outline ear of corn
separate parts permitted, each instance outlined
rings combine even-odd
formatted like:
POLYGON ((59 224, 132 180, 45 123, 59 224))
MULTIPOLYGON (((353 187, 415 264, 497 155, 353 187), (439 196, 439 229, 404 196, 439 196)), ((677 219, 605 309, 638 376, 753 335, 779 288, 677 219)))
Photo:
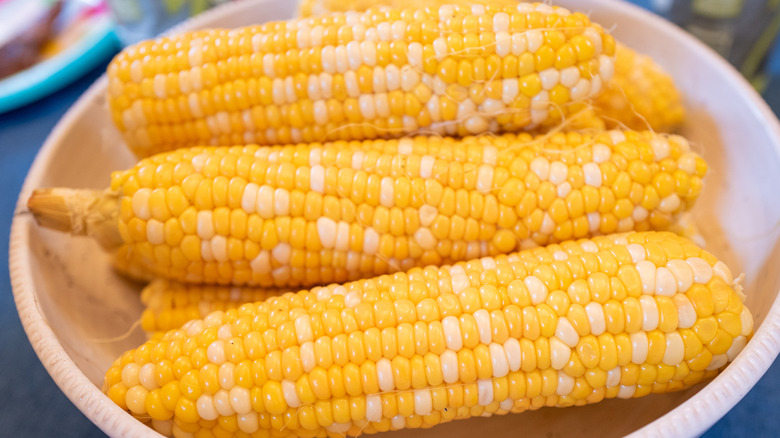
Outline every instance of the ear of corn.
POLYGON ((431 426, 454 419, 522 411, 547 406, 585 405, 607 398, 627 398, 682 389, 713 376, 737 355, 751 334, 753 322, 727 267, 706 251, 671 233, 646 232, 604 236, 442 267, 417 268, 401 273, 282 295, 192 321, 121 356, 106 373, 104 390, 115 403, 165 434, 180 436, 234 432, 279 436, 338 436, 431 426))
POLYGON ((560 121, 571 105, 596 95, 611 77, 615 42, 606 31, 582 14, 543 4, 522 3, 511 6, 489 5, 446 5, 423 9, 375 9, 266 24, 242 29, 200 31, 140 43, 121 52, 108 67, 108 103, 115 123, 136 155, 147 156, 167 149, 197 145, 272 144, 399 137, 414 133, 460 135, 536 128, 552 116, 560 121))
POLYGON ((666 72, 648 56, 638 53, 623 45, 617 44, 615 68, 615 74, 602 93, 592 100, 598 114, 605 119, 607 126, 613 128, 619 126, 631 129, 652 129, 659 132, 671 132, 684 121, 685 113, 681 95, 670 75, 666 72))
MULTIPOLYGON (((605 121, 600 121, 599 117, 605 118, 607 128, 623 127, 636 130, 651 129, 661 132, 671 132, 684 121, 684 109, 681 96, 672 78, 648 56, 640 54, 617 42, 616 47, 616 58, 612 80, 605 83, 604 91, 594 98, 591 103, 595 110, 596 117, 589 115, 588 119, 580 118, 577 123, 564 125, 568 129, 603 128, 605 121)), ((299 7, 299 15, 303 17, 349 11, 364 11, 371 8, 384 6, 397 7, 415 7, 414 0, 357 0, 353 1, 325 0, 302 0, 299 7)), ((504 5, 517 2, 513 0, 428 0, 427 5, 490 3, 504 5)), ((553 113, 551 118, 543 123, 542 129, 549 129, 558 125, 561 121, 560 113, 553 113)))
MULTIPOLYGON (((565 133, 536 137, 527 134, 457 139, 432 137, 271 147, 245 146, 182 149, 144 159, 135 168, 113 174, 110 196, 120 196, 117 230, 124 244, 119 250, 132 265, 145 267, 152 274, 182 281, 261 286, 294 287, 344 281, 431 264, 449 263, 587 236, 633 230, 664 229, 693 204, 700 192, 706 165, 682 137, 657 135, 649 132, 612 131, 595 134, 565 133)), ((38 217, 46 212, 32 209, 38 217)))
POLYGON ((237 308, 246 303, 264 301, 270 297, 277 296, 290 291, 284 290, 255 288, 247 287, 234 287, 198 284, 185 284, 162 279, 154 279, 142 290, 141 301, 145 307, 141 317, 141 325, 144 331, 151 333, 168 331, 179 328, 190 320, 201 319, 213 311, 222 311, 237 308))

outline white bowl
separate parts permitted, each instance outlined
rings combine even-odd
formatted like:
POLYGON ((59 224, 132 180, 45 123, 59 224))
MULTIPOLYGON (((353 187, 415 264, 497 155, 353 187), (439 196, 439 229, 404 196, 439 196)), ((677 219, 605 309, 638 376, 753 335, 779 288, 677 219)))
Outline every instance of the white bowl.
MULTIPOLYGON (((780 203, 768 202, 780 180, 780 125, 763 100, 734 70, 710 50, 675 27, 638 8, 622 2, 560 0, 561 5, 587 12, 627 44, 651 55, 670 71, 685 94, 689 117, 683 130, 712 166, 694 215, 711 251, 723 258, 737 272, 744 272, 747 303, 755 315, 757 331, 742 353, 723 373, 709 383, 680 392, 628 400, 610 400, 583 408, 552 409, 487 419, 481 418, 442 425, 432 430, 395 432, 407 436, 516 436, 518 429, 530 436, 568 436, 581 435, 620 436, 633 433, 643 436, 696 436, 712 425, 743 397, 773 362, 780 348, 780 306, 776 305, 780 281, 780 269, 776 269, 780 250, 780 203)), ((131 330, 140 315, 139 286, 121 279, 110 270, 108 258, 93 241, 38 228, 29 215, 19 214, 14 217, 10 242, 10 269, 17 308, 32 345, 51 376, 73 403, 106 433, 116 436, 160 436, 113 404, 100 390, 104 372, 121 353, 140 344, 145 339, 140 330, 131 330)), ((18 211, 24 211, 26 200, 34 188, 56 186, 100 188, 108 184, 110 171, 130 166, 133 161, 111 124, 104 99, 106 81, 103 77, 88 90, 53 130, 34 162, 20 195, 18 211)), ((188 29, 211 26, 232 27, 293 16, 295 1, 261 0, 235 3, 211 11, 181 26, 188 29)))

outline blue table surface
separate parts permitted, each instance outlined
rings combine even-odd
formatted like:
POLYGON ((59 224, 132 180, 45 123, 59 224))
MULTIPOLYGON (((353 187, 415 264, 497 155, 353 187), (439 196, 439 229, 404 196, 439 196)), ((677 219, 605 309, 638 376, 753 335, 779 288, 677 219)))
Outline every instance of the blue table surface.
MULTIPOLYGON (((0 255, 0 395, 0 436, 17 437, 101 437, 106 436, 72 405, 50 378, 27 340, 14 305, 8 269, 8 236, 17 197, 27 171, 46 136, 65 112, 104 69, 102 65, 74 84, 40 101, 0 116, 0 208, 0 255)), ((703 435, 708 438, 723 437, 764 437, 780 435, 780 415, 776 415, 780 400, 780 363, 776 362, 740 403, 703 435)), ((780 78, 772 80, 764 96, 776 114, 780 114, 780 78)))

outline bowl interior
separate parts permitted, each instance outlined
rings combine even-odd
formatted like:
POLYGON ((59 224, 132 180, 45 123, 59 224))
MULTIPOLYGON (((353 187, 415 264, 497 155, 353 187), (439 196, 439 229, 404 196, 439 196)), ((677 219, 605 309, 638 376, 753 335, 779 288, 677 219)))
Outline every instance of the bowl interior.
MULTIPOLYGON (((773 269, 780 254, 780 203, 771 202, 773 188, 778 186, 780 162, 777 122, 760 99, 735 72, 703 46, 671 26, 629 5, 607 1, 581 2, 570 0, 557 3, 585 12, 613 32, 620 41, 650 55, 670 71, 685 94, 689 118, 682 131, 711 165, 704 191, 693 215, 705 238, 707 248, 725 260, 737 272, 743 272, 747 303, 755 315, 757 327, 765 320, 780 288, 780 270, 773 269)), ((17 299, 32 298, 36 306, 19 310, 25 325, 41 322, 51 329, 65 361, 71 361, 93 386, 85 389, 90 399, 111 404, 99 391, 105 371, 119 354, 142 343, 146 336, 134 326, 140 316, 139 285, 125 280, 111 272, 109 259, 93 241, 37 228, 29 216, 17 215, 13 231, 28 244, 22 249, 12 249, 12 258, 25 267, 26 279, 14 281, 17 299)), ((103 95, 107 83, 103 78, 82 98, 50 136, 35 163, 19 198, 22 206, 33 188, 56 186, 100 188, 108 184, 110 172, 131 165, 134 161, 111 124, 103 95)), ((621 436, 633 432, 676 408, 701 390, 702 385, 685 391, 630 400, 612 400, 591 406, 563 410, 551 408, 490 419, 480 418, 447 424, 428 431, 403 431, 395 434, 410 436, 436 435, 466 437, 478 432, 492 436, 514 436, 520 429, 530 436, 588 435, 621 436)), ((292 16, 295 3, 282 0, 238 3, 194 20, 188 27, 232 27, 292 16)), ((76 401, 73 393, 68 396, 109 434, 108 416, 89 415, 91 408, 76 401)), ((697 434, 717 420, 717 415, 706 424, 693 427, 691 434, 697 434)), ((30 338, 42 359, 41 342, 30 338)), ((66 386, 46 364, 56 381, 68 393, 66 386)), ((127 417, 109 421, 134 421, 129 415, 118 413, 127 417)))

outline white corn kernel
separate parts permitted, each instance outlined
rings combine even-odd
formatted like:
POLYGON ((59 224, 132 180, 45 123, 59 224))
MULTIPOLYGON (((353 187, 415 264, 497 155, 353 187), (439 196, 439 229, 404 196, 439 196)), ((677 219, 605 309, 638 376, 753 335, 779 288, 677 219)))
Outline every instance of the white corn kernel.
POLYGON ((561 71, 560 83, 568 88, 575 86, 580 79, 580 69, 574 66, 569 67, 565 68, 561 71))
POLYGON ((726 264, 721 261, 717 261, 712 268, 713 275, 722 278, 730 287, 734 283, 734 279, 732 274, 730 270, 726 264))
POLYGON ((325 171, 324 167, 318 164, 311 167, 310 172, 310 188, 314 191, 323 194, 325 193, 325 171))
POLYGON ((442 324, 444 332, 447 348, 454 351, 460 350, 463 346, 462 331, 461 333, 460 323, 457 317, 453 316, 448 316, 442 319, 442 324))
POLYGON ((298 396, 295 385, 295 382, 285 379, 284 378, 281 382, 283 396, 287 405, 292 408, 296 408, 301 406, 302 402, 298 396))
POLYGON ((450 350, 445 350, 440 356, 441 365, 442 369, 442 374, 444 382, 450 384, 454 383, 458 381, 458 360, 457 355, 454 351, 450 350))
POLYGON ((592 335, 598 336, 606 331, 606 323, 605 316, 602 305, 596 302, 590 302, 585 307, 586 314, 589 322, 592 335))
POLYGON ((548 290, 545 284, 538 278, 532 275, 530 275, 523 280, 529 292, 532 304, 537 305, 543 303, 547 298, 548 290))
POLYGON ((636 264, 645 260, 646 254, 644 247, 636 243, 627 245, 626 249, 628 250, 632 257, 633 262, 636 264))
POLYGON ((431 250, 435 249, 437 243, 435 238, 431 231, 427 228, 420 227, 414 234, 414 240, 422 249, 427 250, 431 250))
POLYGON ((208 421, 217 419, 219 415, 214 404, 212 397, 206 394, 202 394, 196 401, 196 407, 199 417, 204 420, 208 421))
POLYGON ((235 365, 231 362, 226 362, 221 364, 218 370, 218 377, 221 387, 227 390, 232 389, 235 385, 235 365))
POLYGON ((388 359, 383 357, 378 360, 376 364, 377 378, 380 390, 385 391, 392 391, 395 387, 391 363, 388 359))
POLYGON ((744 348, 747 342, 747 338, 744 336, 738 336, 733 339, 732 344, 726 354, 729 362, 733 361, 736 357, 744 348))
POLYGON ((664 160, 663 159, 668 157, 670 153, 670 147, 669 142, 665 139, 661 137, 655 137, 650 140, 650 144, 653 149, 656 161, 664 160))
POLYGON ((550 163, 546 158, 542 157, 536 157, 531 161, 530 166, 530 170, 536 174, 541 181, 545 181, 548 179, 550 170, 550 163))
MULTIPOLYGON (((677 293, 677 284, 676 279, 669 269, 662 267, 656 268, 655 277, 655 295, 672 296, 677 293)), ((641 263, 651 263, 646 261, 641 263)))
POLYGON ((366 420, 370 422, 374 422, 382 420, 382 405, 381 396, 376 394, 366 395, 366 420))
POLYGON ((318 218, 316 223, 318 235, 321 243, 324 248, 334 248, 336 243, 337 231, 337 226, 336 222, 329 218, 323 216, 318 218))
POLYGON ((497 31, 495 35, 495 51, 498 56, 502 58, 507 56, 511 53, 512 47, 512 40, 511 36, 508 32, 504 31, 497 31))
MULTIPOLYGON (((146 401, 149 395, 149 391, 142 386, 137 385, 128 389, 125 395, 125 402, 129 411, 134 414, 139 415, 145 415, 148 419, 148 414, 146 408, 146 401)), ((197 410, 200 412, 199 405, 197 410)))
POLYGON ((478 404, 482 406, 486 406, 492 403, 494 400, 493 382, 492 379, 483 379, 477 381, 478 397, 478 404))
POLYGON ((165 243, 165 239, 164 226, 163 222, 153 219, 148 219, 146 226, 146 233, 147 239, 150 244, 156 245, 160 245, 165 243))
POLYGON ((678 328, 690 328, 697 322, 697 315, 695 309, 690 301, 684 293, 678 293, 672 298, 678 310, 678 328))
POLYGON ((369 227, 364 230, 364 237, 363 248, 364 252, 368 255, 373 255, 378 253, 380 236, 376 230, 370 227, 369 227))
POLYGON ((209 344, 207 348, 207 357, 210 363, 220 365, 226 361, 225 351, 225 345, 224 340, 218 339, 209 344))
POLYGON ((712 371, 713 370, 717 370, 725 365, 728 361, 728 355, 724 353, 725 354, 713 355, 710 365, 706 367, 706 370, 712 371))
POLYGON ((571 348, 576 347, 579 341, 579 336, 578 334, 569 320, 566 316, 561 316, 558 320, 556 328, 555 336, 559 338, 560 340, 571 348))
POLYGON ((438 214, 438 210, 434 207, 429 205, 423 205, 420 209, 420 225, 423 227, 429 227, 433 222, 438 214))
POLYGON ((137 377, 140 384, 147 390, 151 391, 159 387, 156 383, 154 378, 155 372, 155 363, 147 363, 139 368, 137 373, 137 377))
POLYGON ((568 168, 566 164, 560 161, 553 161, 550 165, 548 178, 551 183, 555 185, 559 185, 563 183, 567 180, 568 174, 568 168))
POLYGON ((454 293, 458 293, 470 286, 469 278, 465 274, 457 274, 451 276, 452 290, 454 293))
POLYGON ((569 182, 567 181, 568 182, 564 182, 557 187, 557 194, 560 198, 564 198, 570 193, 572 188, 569 182))
POLYGON ((583 171, 585 179, 586 184, 597 188, 601 187, 602 183, 602 174, 599 166, 595 163, 590 162, 583 165, 583 171))
POLYGON ((619 385, 621 378, 622 373, 620 365, 612 369, 607 372, 606 387, 614 387, 619 385))
POLYGON ((666 267, 673 275, 677 281, 677 291, 684 294, 694 283, 694 276, 693 271, 690 266, 685 261, 677 259, 668 261, 666 267))
POLYGON ((556 389, 556 394, 560 396, 565 396, 569 394, 574 389, 575 383, 575 378, 563 371, 559 371, 558 376, 558 385, 556 389))
POLYGON ((632 347, 632 362, 635 364, 643 364, 646 360, 649 350, 649 343, 646 332, 642 331, 632 333, 629 335, 632 347))
POLYGON ((660 316, 656 300, 652 296, 644 295, 639 298, 643 317, 642 330, 647 332, 656 329, 658 326, 660 316))
POLYGON ((662 362, 667 365, 674 366, 678 365, 679 363, 683 361, 685 351, 685 347, 682 338, 678 332, 674 331, 665 334, 666 340, 666 347, 662 362))
POLYGON ((514 338, 509 338, 504 342, 503 347, 505 352, 506 352, 509 369, 511 372, 517 371, 521 368, 522 362, 522 353, 520 345, 518 340, 514 338))
POLYGON ((625 399, 632 398, 636 390, 636 385, 632 385, 628 386, 620 386, 617 396, 619 398, 625 399))
POLYGON ((301 344, 299 349, 299 353, 301 357, 301 364, 304 372, 309 373, 316 365, 316 359, 314 353, 314 344, 312 341, 308 341, 301 344))
POLYGON ((694 277, 694 281, 700 284, 704 284, 708 283, 711 279, 713 275, 713 271, 711 266, 704 260, 698 257, 693 257, 686 259, 686 263, 690 266, 693 271, 694 277))
POLYGON ((550 90, 558 84, 560 79, 560 74, 558 70, 554 68, 549 68, 539 73, 542 84, 543 90, 550 90))
POLYGON ((526 52, 528 45, 528 40, 524 32, 512 33, 512 55, 519 56, 526 52))
MULTIPOLYGON (((346 433, 352 426, 352 422, 348 423, 333 423, 328 426, 325 426, 325 428, 328 432, 341 435, 346 433)), ((401 416, 401 422, 403 419, 401 416)))
POLYGON ((220 389, 213 395, 212 399, 214 403, 215 408, 217 412, 220 416, 230 416, 236 413, 235 412, 230 403, 229 395, 228 391, 224 389, 220 389))
POLYGON ((151 218, 151 212, 149 206, 149 200, 151 193, 151 189, 147 188, 138 189, 133 195, 131 202, 133 212, 135 216, 142 220, 147 220, 151 218))
POLYGON ((554 335, 549 341, 551 358, 550 356, 551 366, 553 369, 560 370, 564 368, 569 361, 571 354, 571 348, 554 335))
POLYGON ((541 31, 537 29, 533 29, 525 32, 525 35, 527 43, 527 50, 532 53, 534 53, 541 47, 544 42, 544 36, 541 31))
POLYGON ((647 260, 644 260, 636 263, 636 268, 639 274, 642 284, 643 294, 653 294, 656 290, 656 266, 651 262, 647 260))
POLYGON ((508 105, 513 103, 519 92, 519 80, 512 78, 509 79, 504 79, 502 83, 502 100, 504 104, 508 105))
POLYGON ((480 165, 478 169, 476 189, 482 193, 488 193, 493 190, 493 186, 494 168, 488 165, 480 165))
POLYGON ((577 83, 571 90, 571 99, 577 101, 582 100, 586 98, 590 94, 591 85, 589 81, 583 78, 581 78, 577 83))
POLYGON ((492 343, 488 345, 491 359, 491 363, 493 371, 493 377, 498 378, 506 376, 509 372, 509 362, 504 347, 501 345, 496 343, 492 343))
POLYGON ((743 307, 743 309, 740 315, 741 325, 741 336, 749 336, 753 331, 754 325, 754 321, 752 315, 747 307, 743 307))
POLYGON ((476 322, 480 338, 480 342, 486 345, 490 344, 492 340, 492 335, 490 319, 490 313, 485 309, 479 309, 472 314, 476 322))
POLYGON ((237 415, 237 425, 240 431, 250 434, 257 432, 259 429, 259 422, 257 413, 252 411, 242 414, 237 415))
POLYGON ((414 401, 415 413, 418 415, 426 415, 432 412, 433 408, 432 403, 432 397, 430 389, 425 388, 421 389, 414 390, 414 401))

